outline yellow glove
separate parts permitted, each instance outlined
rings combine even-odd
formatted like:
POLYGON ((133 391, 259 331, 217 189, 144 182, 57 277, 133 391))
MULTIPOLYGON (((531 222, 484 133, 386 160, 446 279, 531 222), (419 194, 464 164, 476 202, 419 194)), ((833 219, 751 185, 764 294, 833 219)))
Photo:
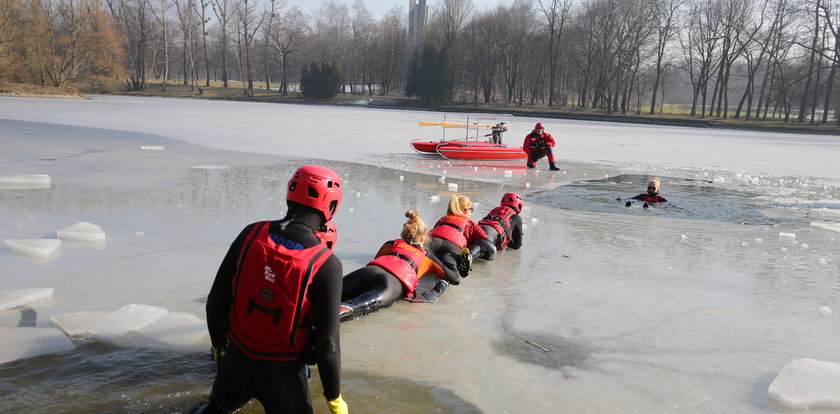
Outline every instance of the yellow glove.
POLYGON ((340 394, 336 399, 332 400, 327 400, 327 404, 332 414, 349 414, 348 407, 347 403, 343 399, 340 394))
POLYGON ((213 354, 213 360, 218 363, 220 362, 225 353, 225 349, 218 349, 214 347, 212 348, 213 354))

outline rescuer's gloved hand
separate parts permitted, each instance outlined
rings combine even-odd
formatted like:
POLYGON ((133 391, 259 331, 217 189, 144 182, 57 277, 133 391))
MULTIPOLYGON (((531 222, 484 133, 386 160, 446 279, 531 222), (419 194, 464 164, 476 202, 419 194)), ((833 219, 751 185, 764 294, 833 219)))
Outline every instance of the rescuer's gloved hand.
POLYGON ((347 403, 343 399, 340 393, 337 398, 333 400, 327 400, 327 404, 332 414, 349 414, 348 407, 347 403))

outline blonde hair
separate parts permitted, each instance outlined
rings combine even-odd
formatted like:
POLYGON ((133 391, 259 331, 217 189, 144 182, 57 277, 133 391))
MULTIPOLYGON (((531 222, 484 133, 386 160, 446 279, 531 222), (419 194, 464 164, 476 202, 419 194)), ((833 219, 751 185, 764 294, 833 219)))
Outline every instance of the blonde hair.
POLYGON ((658 177, 654 177, 650 179, 648 183, 654 182, 657 188, 661 187, 660 186, 660 178, 658 177))
POLYGON ((404 224, 401 233, 401 238, 405 240, 412 240, 420 244, 425 247, 428 240, 428 226, 416 210, 410 210, 405 213, 405 217, 409 219, 404 224))
POLYGON ((462 195, 453 194, 450 198, 450 200, 448 205, 447 214, 466 215, 465 211, 472 208, 473 204, 468 196, 462 195))

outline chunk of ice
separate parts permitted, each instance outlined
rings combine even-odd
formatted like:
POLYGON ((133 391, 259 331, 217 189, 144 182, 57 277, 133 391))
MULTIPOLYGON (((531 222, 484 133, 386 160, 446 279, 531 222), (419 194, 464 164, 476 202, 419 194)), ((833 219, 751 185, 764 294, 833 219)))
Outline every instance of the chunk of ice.
POLYGON ((95 322, 88 331, 90 335, 106 339, 113 339, 123 335, 129 332, 138 330, 152 323, 165 316, 169 312, 166 309, 150 305, 134 304, 125 306, 114 312, 109 314, 95 322))
POLYGON ((190 313, 184 312, 173 312, 166 315, 154 322, 140 329, 139 332, 145 336, 162 343, 180 347, 185 347, 194 344, 203 337, 208 335, 207 325, 204 320, 190 313))
POLYGON ((824 222, 811 222, 811 227, 840 233, 840 223, 824 222))
POLYGON ((449 183, 448 186, 448 190, 450 191, 457 192, 458 190, 458 184, 456 183, 449 183))
POLYGON ((796 234, 794 233, 784 232, 780 232, 779 235, 779 239, 786 239, 791 240, 796 238, 796 234))
POLYGON ((53 297, 54 288, 32 288, 30 289, 24 289, 4 290, 0 291, 0 311, 3 311, 29 305, 33 303, 47 300, 53 297))
POLYGON ((0 327, 0 364, 17 360, 46 354, 71 351, 75 350, 73 343, 57 328, 8 327, 7 327, 0 327))
POLYGON ((83 221, 57 231, 57 236, 59 239, 85 241, 105 241, 106 236, 103 230, 97 225, 83 221))
POLYGON ((823 305, 818 308, 818 312, 823 316, 827 316, 831 314, 832 312, 831 308, 827 306, 823 305))
POLYGON ((504 177, 508 177, 508 178, 513 176, 513 172, 510 170, 505 170, 504 173, 504 177))
POLYGON ((10 250, 23 255, 45 258, 53 255, 61 245, 61 240, 57 239, 6 239, 4 242, 5 246, 10 250))
POLYGON ((778 402, 787 407, 797 410, 806 410, 820 408, 840 408, 840 390, 837 386, 840 381, 840 364, 807 358, 788 362, 769 386, 768 391, 769 398, 778 402))
POLYGON ((82 336, 86 335, 94 323, 113 312, 105 310, 84 310, 75 312, 56 315, 52 316, 51 321, 57 325, 67 336, 82 336))
POLYGON ((155 151, 162 151, 166 148, 164 146, 150 145, 146 145, 144 146, 140 146, 140 150, 155 151))
POLYGON ((0 176, 0 189, 38 189, 51 188, 51 179, 49 175, 45 174, 35 174, 31 175, 0 176))

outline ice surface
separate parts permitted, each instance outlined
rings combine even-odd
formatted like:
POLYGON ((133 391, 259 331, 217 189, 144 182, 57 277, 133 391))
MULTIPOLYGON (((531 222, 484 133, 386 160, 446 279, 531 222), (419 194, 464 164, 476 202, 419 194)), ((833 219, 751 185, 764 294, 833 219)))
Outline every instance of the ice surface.
POLYGON ((70 351, 75 349, 73 343, 57 328, 8 327, 7 327, 0 327, 0 364, 22 359, 46 354, 70 351))
POLYGON ((826 222, 812 222, 811 225, 812 228, 816 228, 840 233, 840 223, 826 222))
POLYGON ((799 410, 807 410, 821 408, 840 408, 840 363, 829 362, 807 358, 792 361, 787 363, 770 385, 768 391, 769 397, 787 407, 799 410))
POLYGON ((54 292, 54 288, 33 288, 29 289, 0 290, 0 311, 4 311, 25 306, 30 305, 36 302, 44 301, 52 298, 54 292))
MULTIPOLYGON (((230 243, 247 223, 283 216, 282 195, 290 173, 305 162, 332 166, 346 179, 345 198, 335 219, 343 236, 336 250, 346 273, 364 265, 385 241, 398 236, 407 209, 417 209, 430 224, 446 212, 447 183, 455 183, 487 212, 507 190, 520 193, 526 199, 524 247, 500 251, 494 262, 475 261, 472 276, 429 305, 400 303, 342 327, 343 379, 359 407, 399 408, 399 412, 555 412, 594 413, 767 414, 779 412, 768 398, 768 385, 786 362, 805 357, 834 361, 840 337, 837 315, 822 316, 819 305, 836 307, 840 294, 836 287, 839 237, 833 232, 808 228, 811 222, 840 222, 831 200, 838 200, 840 144, 836 137, 555 120, 549 122, 550 131, 561 131, 557 154, 563 174, 529 171, 520 163, 449 162, 412 153, 407 142, 420 137, 416 120, 441 117, 440 113, 320 106, 276 105, 108 96, 68 103, 57 100, 0 100, 1 165, 13 172, 45 172, 62 179, 49 191, 1 192, 0 216, 20 233, 3 238, 45 235, 83 218, 108 229, 109 250, 75 249, 50 266, 35 266, 0 254, 0 289, 54 285, 62 300, 37 313, 39 325, 57 314, 143 303, 202 316, 208 290, 230 243), (578 192, 575 197, 537 200, 538 192, 565 187, 585 178, 626 175, 661 176, 673 208, 627 209, 614 198, 637 195, 603 182, 604 193, 578 192), (166 152, 140 151, 139 145, 166 144, 166 152), (746 213, 760 217, 745 223, 728 220, 746 213), (253 117, 266 121, 247 125, 229 121, 253 117), (796 233, 796 241, 777 242, 781 233, 796 233), (524 337, 553 350, 548 353, 524 342, 524 337), (191 168, 216 164, 228 169, 191 168), (319 135, 300 146, 300 137, 319 135), (56 139, 32 139, 30 133, 56 139)), ((10 412, 137 412, 138 404, 178 413, 206 398, 211 382, 207 357, 178 352, 149 364, 147 356, 114 346, 83 346, 67 358, 39 358, 24 370, 0 370, 0 379, 20 375, 30 379, 8 381, 12 396, 24 392, 33 398, 16 400, 10 412), (103 374, 140 379, 108 392, 91 394, 103 374), (174 405, 166 399, 177 393, 190 402, 174 405), (174 375, 161 375, 171 361, 174 375), (25 400, 51 406, 31 408, 25 400), (75 382, 60 373, 77 373, 75 382)), ((83 313, 70 321, 58 319, 68 331, 88 330, 83 313)), ((2 321, 14 324, 36 315, 6 312, 2 321)), ((136 331, 120 339, 153 341, 136 331)), ((524 131, 532 120, 516 120, 524 131)))
POLYGON ((31 175, 5 176, 0 176, 0 189, 38 189, 51 188, 51 177, 47 174, 35 174, 31 175))
POLYGON ((139 330, 141 334, 162 343, 179 347, 185 347, 194 345, 201 339, 206 337, 209 338, 206 321, 190 313, 184 312, 171 312, 139 330))
POLYGON ((41 258, 48 258, 55 254, 61 245, 61 240, 57 239, 5 239, 4 242, 5 246, 10 250, 19 254, 41 258))
POLYGON ((156 306, 140 304, 131 304, 125 306, 114 312, 103 317, 92 324, 88 330, 88 334, 97 337, 105 339, 114 339, 129 332, 138 330, 152 323, 165 316, 168 312, 168 310, 156 306))
POLYGON ((53 315, 51 319, 65 334, 72 337, 79 336, 86 336, 95 323, 99 320, 112 313, 112 311, 102 310, 84 310, 82 311, 53 315))
POLYGON ((57 238, 65 240, 71 240, 93 242, 100 242, 105 241, 106 235, 100 226, 87 222, 83 221, 57 231, 57 238))

